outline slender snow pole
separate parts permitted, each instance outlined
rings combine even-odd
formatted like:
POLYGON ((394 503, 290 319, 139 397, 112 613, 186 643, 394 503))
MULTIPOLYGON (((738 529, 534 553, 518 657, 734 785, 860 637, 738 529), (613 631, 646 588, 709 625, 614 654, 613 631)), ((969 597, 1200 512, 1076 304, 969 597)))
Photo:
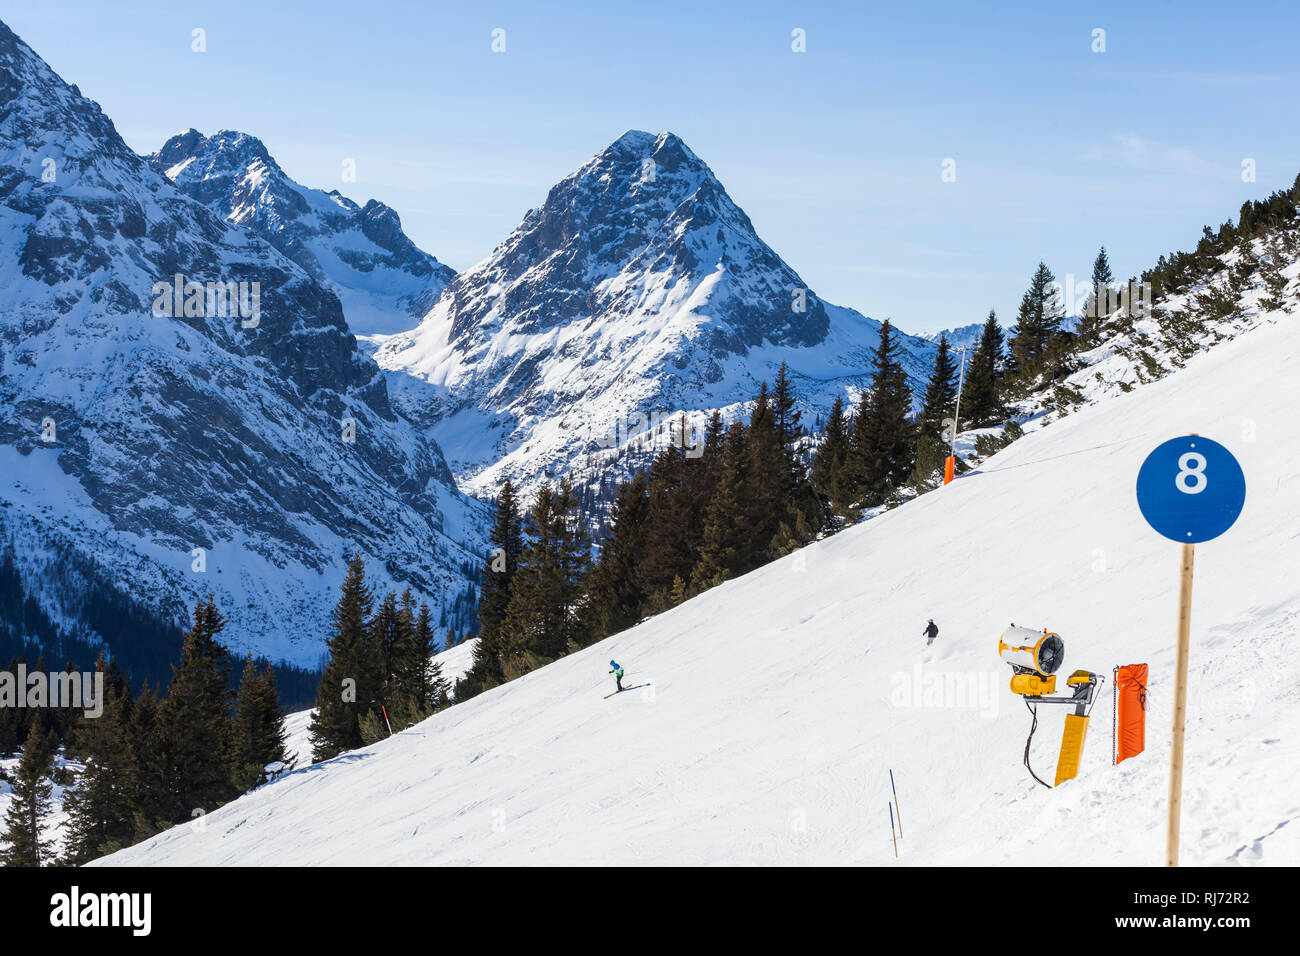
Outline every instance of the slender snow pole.
POLYGON ((1177 866, 1179 857, 1180 822, 1188 665, 1191 604, 1195 544, 1183 543, 1182 551, 1175 672, 1175 681, 1168 810, 1166 866, 1177 866))
POLYGON ((889 810, 891 831, 891 837, 896 858, 898 858, 897 839, 895 832, 893 812, 893 805, 887 802, 887 806, 889 810))
POLYGON ((898 799, 892 771, 890 768, 891 791, 893 791, 894 805, 894 809, 897 810, 898 822, 898 833, 900 840, 903 836, 901 821, 901 807, 898 806, 898 799))
POLYGON ((960 411, 960 404, 964 383, 964 365, 967 346, 962 346, 959 372, 959 384, 956 398, 952 436, 951 453, 955 458, 955 441, 957 436, 958 430, 960 411))
POLYGON ((381 703, 381 711, 383 714, 390 736, 394 735, 393 734, 390 721, 386 712, 386 708, 381 703))
POLYGON ((952 426, 950 454, 945 464, 944 485, 950 483, 953 479, 955 472, 955 443, 959 426, 960 402, 964 384, 964 364, 967 347, 963 346, 961 350, 959 377, 959 383, 952 426))

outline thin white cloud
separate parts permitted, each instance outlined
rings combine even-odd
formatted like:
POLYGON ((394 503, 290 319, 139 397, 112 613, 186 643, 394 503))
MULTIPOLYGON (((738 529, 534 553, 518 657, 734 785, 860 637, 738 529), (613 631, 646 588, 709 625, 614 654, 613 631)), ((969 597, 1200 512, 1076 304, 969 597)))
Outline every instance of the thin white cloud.
POLYGON ((1116 133, 1111 143, 1093 144, 1088 151, 1089 158, 1111 164, 1119 164, 1132 168, 1156 171, 1160 170, 1189 172, 1201 175, 1225 174, 1225 170, 1219 165, 1203 159, 1189 148, 1152 140, 1137 134, 1116 133))

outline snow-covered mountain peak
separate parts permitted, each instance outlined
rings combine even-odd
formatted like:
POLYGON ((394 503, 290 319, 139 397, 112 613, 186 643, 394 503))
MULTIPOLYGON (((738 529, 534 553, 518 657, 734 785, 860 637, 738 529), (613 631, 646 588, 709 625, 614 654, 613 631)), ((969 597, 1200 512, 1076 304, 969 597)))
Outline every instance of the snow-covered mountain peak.
POLYGON ((511 314, 516 331, 539 331, 612 306, 621 309, 659 309, 666 294, 684 304, 699 293, 713 305, 705 331, 712 349, 733 353, 767 340, 775 343, 812 344, 825 335, 828 320, 821 302, 807 293, 806 283, 757 236, 750 221, 708 167, 675 134, 632 131, 625 134, 551 189, 544 205, 528 212, 521 224, 486 261, 463 275, 448 293, 458 304, 451 337, 463 341, 511 314), (797 290, 805 291, 800 311, 793 306, 797 290))
POLYGON ((110 195, 125 176, 132 175, 135 167, 114 127, 97 103, 82 96, 76 87, 66 84, 41 58, 6 25, 0 21, 0 199, 12 206, 30 195, 24 184, 31 183, 38 191, 57 182, 61 193, 110 195))
POLYGON ((148 161, 177 187, 227 221, 261 236, 339 297, 349 329, 358 334, 391 332, 407 327, 427 310, 455 272, 416 246, 403 231, 398 213, 374 198, 361 205, 334 189, 327 191, 305 187, 288 176, 259 138, 243 132, 223 129, 209 137, 191 129, 170 138, 148 161))
MULTIPOLYGON (((283 173, 261 140, 241 131, 222 130, 208 138, 193 127, 170 138, 156 154, 162 166, 176 170, 185 160, 187 166, 193 166, 196 158, 202 159, 200 178, 210 179, 220 175, 235 174, 253 165, 267 172, 283 173)), ((193 178, 197 171, 191 168, 189 175, 193 178)), ((169 179, 175 179, 176 175, 169 175, 169 179)))
MULTIPOLYGON (((590 458, 604 448, 596 437, 611 434, 629 416, 731 409, 754 398, 762 378, 770 380, 783 360, 800 379, 810 405, 829 407, 833 395, 864 388, 881 323, 825 303, 757 234, 751 221, 704 162, 674 133, 626 132, 558 184, 487 259, 453 279, 419 327, 380 342, 376 355, 405 414, 431 430, 471 490, 489 494, 506 474, 525 487, 591 466, 590 481, 611 482, 619 476, 590 458)), ((905 338, 905 364, 918 384, 926 373, 933 344, 905 338)))
POLYGON ((704 161, 690 149, 682 139, 670 131, 655 133, 633 129, 626 132, 594 156, 592 160, 574 175, 579 175, 589 166, 598 166, 628 161, 641 162, 652 158, 661 169, 684 171, 690 169, 712 175, 704 161))
POLYGON ((612 142, 601 154, 622 151, 627 151, 637 153, 644 153, 648 150, 653 148, 660 137, 671 137, 676 139, 675 135, 667 132, 660 134, 651 133, 643 130, 630 129, 612 142))

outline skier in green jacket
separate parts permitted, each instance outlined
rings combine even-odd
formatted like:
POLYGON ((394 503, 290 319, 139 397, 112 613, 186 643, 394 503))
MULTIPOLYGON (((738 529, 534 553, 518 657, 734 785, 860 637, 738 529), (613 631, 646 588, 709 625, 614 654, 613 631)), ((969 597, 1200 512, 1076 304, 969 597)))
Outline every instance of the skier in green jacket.
POLYGON ((616 692, 621 692, 623 689, 621 685, 621 681, 624 674, 624 669, 613 660, 611 660, 610 663, 611 669, 609 673, 614 674, 616 678, 616 692))

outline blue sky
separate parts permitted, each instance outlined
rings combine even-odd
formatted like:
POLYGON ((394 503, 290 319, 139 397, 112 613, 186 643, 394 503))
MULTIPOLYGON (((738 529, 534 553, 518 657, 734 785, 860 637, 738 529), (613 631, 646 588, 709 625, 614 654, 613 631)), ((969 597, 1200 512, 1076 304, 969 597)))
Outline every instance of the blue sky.
POLYGON ((710 164, 767 242, 824 298, 919 332, 980 321, 992 306, 1008 324, 1037 260, 1083 279, 1103 242, 1120 277, 1139 272, 1163 252, 1193 246, 1202 225, 1234 218, 1241 202, 1291 184, 1300 170, 1300 58, 1294 53, 1300 10, 1295 3, 1002 3, 804 3, 422 3, 319 0, 313 3, 10 2, 3 19, 65 78, 101 104, 132 148, 146 153, 185 127, 241 129, 261 138, 288 173, 303 183, 393 205, 416 243, 459 270, 485 257, 556 182, 629 128, 674 131, 710 164), (357 182, 341 182, 343 159, 356 159, 357 182), (191 51, 194 28, 206 30, 206 53, 191 51), (505 53, 491 52, 493 29, 505 29, 505 53), (805 30, 807 52, 790 49, 795 28, 805 30), (1256 182, 1242 182, 1244 159, 1255 160, 1256 182), (941 181, 942 163, 955 159, 956 181, 941 181), (1097 28, 1105 30, 1105 52, 1092 52, 1097 28))

